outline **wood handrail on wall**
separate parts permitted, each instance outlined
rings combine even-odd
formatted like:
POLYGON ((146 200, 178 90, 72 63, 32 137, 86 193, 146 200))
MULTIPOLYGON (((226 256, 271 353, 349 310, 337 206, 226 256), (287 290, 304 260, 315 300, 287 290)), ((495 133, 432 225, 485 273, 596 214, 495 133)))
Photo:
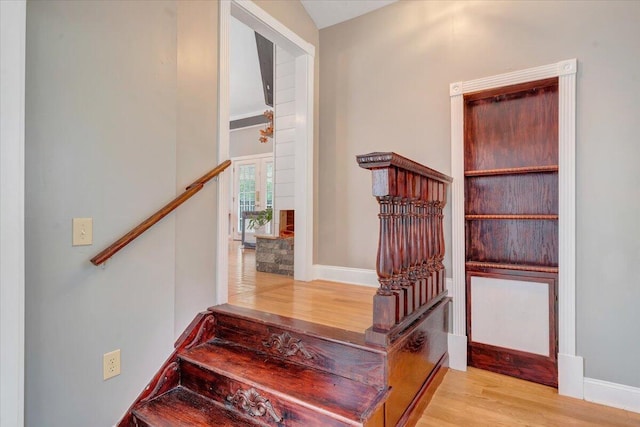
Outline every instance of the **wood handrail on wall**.
POLYGON ((226 160, 188 186, 183 193, 164 206, 155 213, 141 223, 94 257, 90 260, 96 266, 102 264, 147 230, 190 198, 202 189, 206 183, 218 175, 231 165, 231 160, 226 160))

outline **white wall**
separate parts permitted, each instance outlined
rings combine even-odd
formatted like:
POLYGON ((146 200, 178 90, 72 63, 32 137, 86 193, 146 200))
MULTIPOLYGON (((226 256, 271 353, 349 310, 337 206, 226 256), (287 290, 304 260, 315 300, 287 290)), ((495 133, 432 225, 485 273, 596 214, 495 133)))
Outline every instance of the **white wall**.
POLYGON ((279 230, 279 218, 278 211, 283 210, 294 210, 295 160, 296 119, 295 114, 295 58, 281 47, 276 46, 275 69, 275 92, 274 96, 275 112, 275 145, 274 149, 275 165, 275 230, 279 230))
POLYGON ((176 216, 169 216, 114 257, 103 269, 92 266, 90 258, 175 196, 177 181, 177 67, 176 63, 177 9, 174 1, 134 2, 34 2, 27 3, 26 152, 26 426, 110 426, 116 422, 172 350, 176 297, 176 216), (71 221, 73 217, 94 217, 94 246, 71 247, 71 221), (122 351, 122 375, 107 381, 102 380, 102 354, 118 348, 122 351))
MULTIPOLYGON (((636 367, 640 354, 640 310, 636 310, 640 295, 640 223, 640 181, 637 166, 640 150, 637 140, 640 82, 640 2, 589 1, 523 2, 462 1, 432 2, 401 1, 371 13, 321 31, 321 107, 319 158, 318 264, 374 269, 377 243, 377 205, 371 194, 371 174, 357 167, 354 155, 374 151, 395 151, 448 174, 450 170, 450 123, 449 84, 552 63, 569 58, 578 58, 577 93, 577 301, 578 355, 585 357, 586 376, 640 388, 640 370, 636 367)), ((447 210, 445 220, 449 234, 451 213, 447 210)))
POLYGON ((2 237, 0 241, 0 424, 4 427, 18 427, 24 424, 24 312, 25 308, 24 245, 24 109, 26 2, 22 0, 11 2, 0 2, 0 138, 2 142, 0 146, 0 233, 2 237))

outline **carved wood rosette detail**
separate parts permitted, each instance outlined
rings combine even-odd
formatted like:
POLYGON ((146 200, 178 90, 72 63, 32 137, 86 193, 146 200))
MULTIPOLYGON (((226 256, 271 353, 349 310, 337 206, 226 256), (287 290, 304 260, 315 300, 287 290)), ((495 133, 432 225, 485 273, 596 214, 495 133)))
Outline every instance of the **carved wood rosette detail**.
POLYGON ((248 390, 239 389, 232 395, 227 396, 226 400, 235 406, 239 410, 241 410, 252 417, 263 417, 267 415, 273 419, 276 423, 280 423, 283 419, 275 410, 269 400, 260 395, 253 387, 248 390))
POLYGON ((307 350, 301 340, 293 337, 286 331, 281 334, 271 334, 268 340, 263 341, 263 346, 270 349, 279 354, 286 357, 291 357, 297 355, 299 352, 305 359, 312 359, 313 355, 307 350))

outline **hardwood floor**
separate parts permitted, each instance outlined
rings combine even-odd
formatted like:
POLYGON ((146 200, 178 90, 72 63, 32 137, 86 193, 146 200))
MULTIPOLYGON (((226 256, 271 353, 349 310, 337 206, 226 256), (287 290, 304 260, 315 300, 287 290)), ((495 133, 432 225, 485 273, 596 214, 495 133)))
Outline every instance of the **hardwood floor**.
MULTIPOLYGON (((429 405, 418 422, 416 427, 479 426, 610 426, 640 427, 640 414, 616 409, 558 395, 555 389, 537 384, 469 367, 467 372, 449 370, 429 405)), ((242 251, 238 242, 232 242, 230 246, 229 287, 229 303, 236 305, 362 333, 371 323, 373 288, 340 284, 325 281, 297 282, 288 277, 255 271, 255 255, 253 250, 242 251)))
POLYGON ((556 389, 522 380, 470 367, 466 373, 450 369, 416 427, 477 426, 634 426, 640 426, 640 414, 625 411, 558 395, 556 389))
POLYGON ((251 249, 241 250, 239 242, 235 241, 230 244, 229 264, 229 303, 235 305, 330 326, 362 333, 371 325, 372 298, 375 293, 375 288, 351 285, 338 284, 326 281, 298 282, 289 277, 275 274, 255 272, 255 251, 251 249))

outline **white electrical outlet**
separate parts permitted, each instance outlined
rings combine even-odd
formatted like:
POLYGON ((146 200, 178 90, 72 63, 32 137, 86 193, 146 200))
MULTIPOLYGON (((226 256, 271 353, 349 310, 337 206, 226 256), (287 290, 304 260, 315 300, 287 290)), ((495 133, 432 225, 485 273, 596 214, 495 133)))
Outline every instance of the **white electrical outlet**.
POLYGON ((120 360, 120 348, 111 352, 103 354, 103 379, 106 380, 115 376, 119 375, 121 371, 120 360))
POLYGON ((72 225, 73 232, 72 233, 72 246, 88 245, 92 245, 92 218, 73 218, 72 225))

